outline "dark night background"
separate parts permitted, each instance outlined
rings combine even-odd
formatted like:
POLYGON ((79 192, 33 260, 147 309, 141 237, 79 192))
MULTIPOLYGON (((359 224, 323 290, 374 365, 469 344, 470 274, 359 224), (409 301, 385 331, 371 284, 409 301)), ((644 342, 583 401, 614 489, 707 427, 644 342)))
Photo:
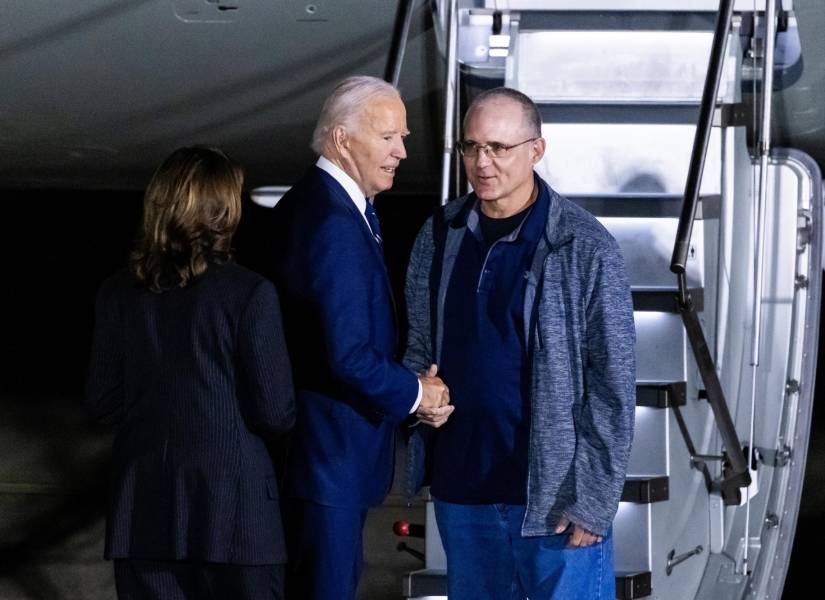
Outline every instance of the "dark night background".
MULTIPOLYGON (((0 579, 11 578, 35 597, 49 598, 57 596, 25 566, 91 523, 98 521, 105 511, 109 433, 87 421, 80 402, 90 342, 95 291, 102 280, 124 264, 140 220, 142 195, 138 192, 43 190, 32 191, 0 190, 3 209, 0 255, 2 259, 2 327, 0 395, 0 484, 25 480, 51 488, 54 493, 14 494, 11 488, 0 488, 0 579)), ((819 498, 825 451, 825 406, 815 407, 805 490, 784 599, 808 597, 806 589, 816 584, 817 531, 825 530, 819 498)), ((435 204, 437 198, 386 194, 376 202, 385 237, 388 266, 402 312, 402 291, 405 264, 416 232, 435 204)), ((266 262, 261 252, 266 210, 246 200, 241 226, 235 240, 238 262, 259 271, 266 262)), ((820 351, 818 379, 825 390, 824 353, 820 351)))

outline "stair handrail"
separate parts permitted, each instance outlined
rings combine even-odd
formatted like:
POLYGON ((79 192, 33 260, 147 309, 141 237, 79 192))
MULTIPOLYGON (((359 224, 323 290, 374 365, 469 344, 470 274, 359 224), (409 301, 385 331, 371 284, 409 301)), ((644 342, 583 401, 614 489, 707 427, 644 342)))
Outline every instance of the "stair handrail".
POLYGON ((709 142, 719 85, 724 65, 724 57, 727 35, 731 25, 735 0, 720 0, 720 6, 717 16, 706 78, 704 84, 701 103, 684 193, 684 199, 677 229, 670 270, 678 275, 685 272, 693 224, 698 203, 703 170, 709 142))
POLYGON ((450 190, 452 163, 455 144, 455 127, 458 102, 458 53, 457 49, 458 29, 458 11, 457 0, 447 0, 447 24, 445 90, 445 111, 444 116, 442 166, 440 198, 440 205, 446 205, 450 197, 450 190))
POLYGON ((412 14, 415 8, 416 0, 399 0, 398 5, 391 44, 385 69, 384 80, 397 87, 399 82, 401 70, 405 53, 412 18, 412 14))
POLYGON ((707 342, 689 293, 685 272, 692 230, 694 223, 719 86, 723 70, 727 38, 733 15, 734 0, 720 0, 702 98, 685 188, 684 199, 679 220, 670 268, 677 276, 678 288, 677 303, 685 328, 725 450, 727 464, 720 479, 716 482, 726 504, 737 504, 740 495, 739 488, 748 486, 751 481, 748 462, 744 455, 707 342))

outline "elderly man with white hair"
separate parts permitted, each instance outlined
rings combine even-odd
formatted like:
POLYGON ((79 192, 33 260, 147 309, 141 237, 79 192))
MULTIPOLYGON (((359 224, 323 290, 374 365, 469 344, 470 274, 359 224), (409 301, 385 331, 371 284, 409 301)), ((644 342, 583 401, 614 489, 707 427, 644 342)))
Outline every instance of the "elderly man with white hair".
POLYGON ((285 525, 290 564, 287 575, 287 597, 304 600, 354 598, 362 563, 362 531, 368 507, 382 503, 392 483, 395 427, 410 417, 438 428, 452 412, 447 391, 433 364, 418 376, 396 361, 397 340, 396 317, 384 260, 380 227, 371 202, 376 194, 392 187, 396 169, 406 156, 404 139, 408 134, 405 107, 396 89, 380 79, 357 75, 339 83, 324 104, 311 144, 320 158, 275 208, 275 277, 283 304, 284 323, 297 393, 297 422, 288 448, 284 486, 285 525))

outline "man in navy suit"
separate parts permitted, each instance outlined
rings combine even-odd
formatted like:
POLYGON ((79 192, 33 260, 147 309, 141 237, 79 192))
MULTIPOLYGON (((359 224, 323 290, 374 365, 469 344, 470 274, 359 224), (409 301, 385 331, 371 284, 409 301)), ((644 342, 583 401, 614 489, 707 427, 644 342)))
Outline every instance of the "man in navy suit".
POLYGON ((312 146, 320 158, 275 208, 275 275, 283 300, 284 322, 297 393, 297 422, 288 448, 284 488, 290 501, 284 509, 288 550, 287 597, 302 600, 354 598, 362 564, 362 531, 368 508, 382 503, 392 483, 396 426, 411 417, 438 428, 451 414, 448 392, 433 366, 419 376, 407 370, 396 360, 397 338, 396 315, 384 261, 380 229, 372 204, 374 195, 391 187, 397 166, 406 156, 403 139, 408 135, 405 107, 396 89, 380 79, 360 75, 343 80, 326 100, 313 136, 312 146))

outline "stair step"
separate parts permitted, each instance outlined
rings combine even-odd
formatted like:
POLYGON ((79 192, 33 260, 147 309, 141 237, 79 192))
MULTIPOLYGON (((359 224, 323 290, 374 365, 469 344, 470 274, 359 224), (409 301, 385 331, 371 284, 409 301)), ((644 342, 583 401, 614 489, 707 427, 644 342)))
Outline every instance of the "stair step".
POLYGON ((713 32, 715 15, 719 7, 718 0, 669 0, 666 5, 654 11, 639 11, 639 0, 554 0, 551 4, 545 0, 509 0, 508 8, 520 11, 520 30, 581 30, 588 31, 631 30, 704 31, 713 32))
MULTIPOLYGON (((684 196, 675 194, 640 194, 575 195, 570 195, 566 197, 598 218, 620 217, 625 218, 652 219, 672 218, 677 220, 680 216, 684 196)), ((711 194, 700 197, 696 215, 697 220, 714 218, 718 218, 720 195, 711 194)), ((655 228, 655 223, 650 225, 655 228)))
POLYGON ((668 408, 672 406, 684 406, 686 403, 686 382, 682 381, 680 382, 658 383, 636 384, 636 405, 640 406, 656 408, 668 408))
MULTIPOLYGON (((683 108, 637 111, 634 106, 610 109, 607 103, 619 101, 600 100, 596 109, 583 110, 576 99, 569 100, 577 106, 568 115, 560 97, 549 110, 558 109, 559 116, 572 120, 566 123, 547 115, 541 127, 543 137, 548 140, 552 150, 546 154, 535 170, 557 191, 566 196, 641 194, 683 196, 695 132, 695 123, 681 122, 689 116, 676 118, 683 108), (619 121, 614 123, 603 116, 609 114, 610 118, 619 121)), ((712 128, 701 189, 701 195, 721 194, 721 176, 721 128, 712 128)))
MULTIPOLYGON (((447 580, 445 571, 438 569, 424 569, 404 574, 402 581, 402 595, 407 598, 419 598, 431 596, 447 596, 447 580)), ((632 600, 651 595, 651 572, 617 572, 615 578, 617 600, 632 600)))
POLYGON ((667 103, 663 101, 655 102, 651 101, 643 102, 633 99, 621 102, 617 100, 602 100, 595 98, 591 101, 586 102, 574 101, 541 101, 537 103, 543 123, 554 124, 564 123, 581 124, 625 124, 636 125, 643 124, 666 125, 695 125, 699 116, 699 102, 689 102, 667 103))
POLYGON ((647 476, 643 477, 635 476, 628 476, 623 489, 621 499, 622 502, 629 502, 637 504, 647 504, 664 501, 669 499, 669 476, 647 476))
MULTIPOLYGON (((585 194, 576 196, 571 200, 593 214, 615 239, 621 249, 631 289, 637 292, 638 310, 674 312, 678 281, 676 275, 669 269, 679 219, 671 215, 681 212, 681 197, 661 194, 626 194, 596 195, 585 194), (671 212, 667 217, 661 213, 671 212)), ((686 273, 688 289, 704 288, 704 236, 702 227, 695 227, 690 245, 686 273)), ((707 195, 702 198, 709 205, 713 204, 711 196, 707 195)), ((694 299, 701 300, 698 293, 693 293, 694 299)))
POLYGON ((434 596, 447 596, 447 582, 446 571, 441 569, 423 569, 414 571, 405 574, 402 579, 402 595, 406 598, 416 598, 434 596))
POLYGON ((616 600, 632 600, 645 597, 651 595, 652 591, 651 586, 651 573, 646 571, 645 572, 623 573, 616 573, 616 600))
MULTIPOLYGON (((647 29, 636 16, 626 19, 626 24, 636 23, 645 28, 642 32, 624 28, 616 28, 607 36, 603 30, 589 28, 560 30, 546 27, 549 23, 519 21, 518 39, 513 48, 512 70, 508 70, 508 80, 536 101, 549 104, 584 104, 592 102, 603 104, 697 105, 701 100, 708 53, 712 45, 713 31, 647 29), (548 69, 547 64, 563 63, 564 69, 548 69), (634 73, 633 85, 628 85, 628 73, 634 73)), ((545 15, 535 14, 535 21, 541 20, 545 15)), ((724 95, 726 80, 719 86, 724 95)), ((549 15, 551 22, 556 15, 549 15)))
MULTIPOLYGON (((677 291, 674 287, 673 289, 658 289, 654 290, 638 289, 632 289, 633 306, 635 311, 678 313, 677 301, 676 299, 677 291)), ((691 288, 689 291, 694 307, 697 312, 701 312, 704 308, 704 294, 702 288, 691 288)))

